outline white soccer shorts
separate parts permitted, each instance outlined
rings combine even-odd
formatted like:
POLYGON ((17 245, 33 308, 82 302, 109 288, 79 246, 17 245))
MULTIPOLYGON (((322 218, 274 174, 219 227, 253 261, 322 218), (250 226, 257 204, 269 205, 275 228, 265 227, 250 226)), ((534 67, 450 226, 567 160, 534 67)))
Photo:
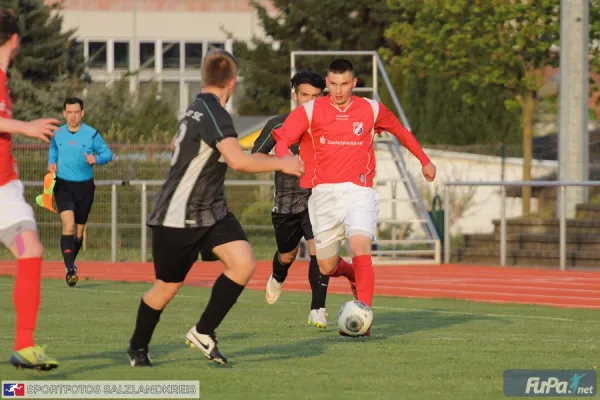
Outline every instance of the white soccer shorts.
POLYGON ((0 187, 0 242, 4 243, 8 248, 11 245, 17 235, 27 230, 37 230, 37 225, 32 207, 27 203, 24 197, 24 186, 20 180, 14 180, 0 187))
POLYGON ((339 254, 339 244, 347 238, 353 235, 361 235, 368 236, 371 240, 375 241, 379 207, 379 196, 373 188, 367 187, 362 187, 352 183, 342 183, 338 184, 321 184, 314 188, 308 202, 309 214, 314 236, 317 253, 317 258, 322 259, 331 257, 339 254))

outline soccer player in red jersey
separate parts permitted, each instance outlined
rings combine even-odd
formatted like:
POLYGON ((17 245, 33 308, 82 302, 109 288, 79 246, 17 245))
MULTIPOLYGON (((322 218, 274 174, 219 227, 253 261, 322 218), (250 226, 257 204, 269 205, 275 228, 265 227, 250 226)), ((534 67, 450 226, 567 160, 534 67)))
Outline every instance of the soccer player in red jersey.
POLYGON ((49 139, 58 128, 59 121, 54 119, 46 119, 24 122, 12 119, 12 106, 7 83, 7 71, 10 63, 15 57, 20 46, 19 27, 17 17, 11 10, 0 8, 0 241, 8 247, 17 260, 17 269, 13 297, 16 314, 16 335, 13 353, 9 362, 16 367, 43 370, 55 369, 58 365, 56 360, 46 355, 44 348, 35 345, 34 336, 41 294, 41 269, 43 249, 37 234, 37 226, 32 207, 24 200, 23 185, 18 178, 17 166, 11 150, 12 135, 20 134, 50 143, 49 139))
MULTIPOLYGON (((311 223, 314 230, 316 253, 320 270, 323 275, 348 277, 356 299, 371 307, 374 293, 374 273, 370 252, 376 232, 379 198, 372 186, 376 165, 373 142, 375 134, 385 131, 394 134, 407 149, 421 161, 423 175, 427 181, 434 181, 437 169, 425 153, 416 139, 382 103, 366 98, 354 96, 352 92, 357 82, 352 64, 346 59, 337 59, 330 63, 326 82, 330 94, 306 103, 292 111, 281 127, 272 132, 276 140, 275 153, 280 157, 289 154, 289 147, 300 141, 300 155, 305 164, 305 172, 300 181, 300 186, 313 189, 308 205, 311 223), (352 256, 352 264, 345 262, 340 256, 340 243, 347 238, 352 256)), ((370 336, 370 328, 365 335, 370 336)))

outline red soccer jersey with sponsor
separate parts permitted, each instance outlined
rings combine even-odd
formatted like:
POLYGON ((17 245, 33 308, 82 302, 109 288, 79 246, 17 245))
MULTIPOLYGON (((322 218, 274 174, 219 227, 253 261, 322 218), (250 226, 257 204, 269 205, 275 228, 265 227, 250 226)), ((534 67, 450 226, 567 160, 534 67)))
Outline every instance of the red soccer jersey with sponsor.
POLYGON ((305 188, 312 188, 320 184, 351 182, 361 186, 372 187, 376 164, 373 142, 375 134, 385 131, 394 134, 407 149, 418 158, 423 166, 427 165, 430 161, 413 135, 403 126, 389 109, 379 102, 365 98, 353 96, 349 105, 342 109, 332 104, 329 95, 304 104, 291 112, 281 127, 273 131, 274 138, 278 141, 274 151, 280 158, 289 153, 288 148, 296 142, 300 141, 300 155, 305 164, 305 172, 300 181, 300 185, 305 188))
MULTIPOLYGON (((12 135, 7 133, 0 132, 0 187, 18 178, 16 170, 16 162, 13 156, 11 147, 12 143, 12 135)), ((12 118, 12 104, 10 98, 8 87, 7 73, 0 68, 0 117, 5 118, 12 118)))

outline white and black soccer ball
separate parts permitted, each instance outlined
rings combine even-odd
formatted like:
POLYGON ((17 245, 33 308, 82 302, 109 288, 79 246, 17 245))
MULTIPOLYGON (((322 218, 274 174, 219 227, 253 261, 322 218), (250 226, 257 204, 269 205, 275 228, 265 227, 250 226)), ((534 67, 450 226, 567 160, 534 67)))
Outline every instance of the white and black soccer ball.
POLYGON ((366 304, 357 300, 352 300, 342 305, 338 313, 338 317, 337 321, 339 329, 346 334, 350 336, 360 336, 366 333, 372 325, 373 317, 373 313, 370 307, 366 304))

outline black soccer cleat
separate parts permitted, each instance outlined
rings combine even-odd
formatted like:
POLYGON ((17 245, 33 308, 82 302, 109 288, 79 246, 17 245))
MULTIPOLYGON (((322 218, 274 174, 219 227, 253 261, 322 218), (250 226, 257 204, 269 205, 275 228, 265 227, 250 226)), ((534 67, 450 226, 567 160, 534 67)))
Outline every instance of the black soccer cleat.
POLYGON ((219 364, 224 365, 227 363, 227 359, 221 354, 217 346, 217 341, 214 332, 210 335, 198 333, 195 326, 190 329, 186 335, 186 344, 193 348, 199 349, 204 355, 207 358, 214 361, 219 364))
POLYGON ((69 287, 75 287, 78 281, 78 276, 74 273, 67 273, 65 278, 66 282, 69 287))
POLYGON ((73 269, 71 269, 67 268, 67 272, 65 278, 66 282, 69 287, 75 287, 77 283, 79 279, 78 280, 77 271, 77 267, 74 265, 73 269))
POLYGON ((148 355, 148 348, 138 349, 133 349, 129 348, 127 351, 130 361, 131 367, 152 367, 153 365, 148 355))

